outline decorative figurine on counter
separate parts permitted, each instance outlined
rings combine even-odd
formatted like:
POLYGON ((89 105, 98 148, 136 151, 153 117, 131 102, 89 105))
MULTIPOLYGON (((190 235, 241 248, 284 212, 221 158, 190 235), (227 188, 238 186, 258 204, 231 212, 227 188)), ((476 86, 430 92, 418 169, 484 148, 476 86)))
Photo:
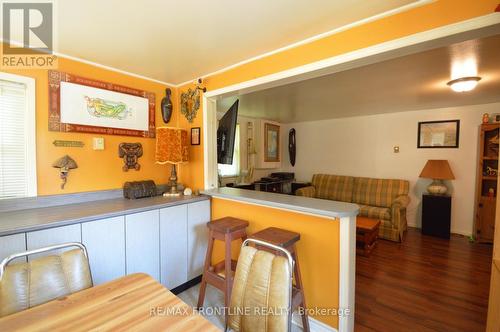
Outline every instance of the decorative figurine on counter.
POLYGON ((64 189, 64 187, 67 181, 68 174, 70 169, 74 169, 78 168, 77 163, 70 156, 66 155, 56 160, 58 161, 54 162, 52 166, 55 168, 59 168, 60 170, 60 177, 63 181, 61 185, 61 189, 64 189))
POLYGON ((171 101, 171 89, 167 88, 166 87, 165 93, 166 91, 166 97, 163 98, 161 102, 161 109, 163 121, 168 124, 171 118, 173 107, 173 105, 171 101))
POLYGON ((488 113, 484 113, 482 117, 482 123, 485 124, 489 123, 489 115, 488 113))
POLYGON ((143 149, 141 143, 120 143, 118 149, 119 157, 124 159, 124 165, 122 169, 126 172, 130 169, 134 169, 138 171, 140 169, 140 165, 137 159, 143 155, 143 149))
POLYGON ((200 90, 204 92, 207 91, 206 87, 201 87, 202 81, 201 78, 197 80, 196 87, 193 89, 189 88, 186 92, 181 92, 181 112, 186 118, 191 124, 196 116, 197 112, 200 107, 200 90))
POLYGON ((494 188, 489 188, 488 193, 488 197, 493 198, 495 194, 495 192, 494 188))

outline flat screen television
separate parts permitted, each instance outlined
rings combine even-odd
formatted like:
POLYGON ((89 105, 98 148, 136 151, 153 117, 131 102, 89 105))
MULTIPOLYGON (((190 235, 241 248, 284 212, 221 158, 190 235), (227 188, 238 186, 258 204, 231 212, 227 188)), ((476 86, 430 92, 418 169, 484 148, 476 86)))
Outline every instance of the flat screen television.
POLYGON ((233 160, 234 146, 236 129, 238 112, 238 108, 239 100, 236 100, 234 103, 219 121, 217 133, 217 160, 218 164, 232 164, 233 160))

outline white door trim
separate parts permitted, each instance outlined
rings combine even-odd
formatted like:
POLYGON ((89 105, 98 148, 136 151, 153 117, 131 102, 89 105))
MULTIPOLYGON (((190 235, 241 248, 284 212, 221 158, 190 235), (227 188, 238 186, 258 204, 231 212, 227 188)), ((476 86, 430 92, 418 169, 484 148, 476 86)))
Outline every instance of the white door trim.
MULTIPOLYGON (((218 187, 216 156, 216 99, 234 93, 247 93, 323 75, 333 72, 343 64, 384 53, 466 32, 500 24, 500 13, 493 13, 487 15, 426 31, 340 55, 250 80, 207 92, 203 95, 204 161, 205 189, 210 189, 218 187)), ((339 290, 339 308, 350 308, 350 315, 339 316, 339 332, 352 332, 354 328, 355 266, 355 218, 340 218, 340 243, 339 290)))

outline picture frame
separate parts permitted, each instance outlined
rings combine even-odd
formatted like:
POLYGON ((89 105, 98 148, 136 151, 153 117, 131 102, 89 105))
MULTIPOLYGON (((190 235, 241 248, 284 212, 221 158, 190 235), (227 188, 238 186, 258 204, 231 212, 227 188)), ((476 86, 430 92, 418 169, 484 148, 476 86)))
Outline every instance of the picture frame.
POLYGON ((191 129, 191 145, 200 145, 201 143, 201 128, 199 127, 194 127, 192 128, 191 129))
POLYGON ((145 91, 82 77, 64 72, 49 70, 48 75, 49 102, 48 123, 48 131, 67 132, 75 132, 105 135, 113 135, 155 138, 155 94, 145 91))
POLYGON ((418 127, 417 148, 459 148, 460 120, 441 120, 439 121, 433 121, 419 122, 418 127))
POLYGON ((264 162, 280 162, 280 126, 275 124, 269 123, 264 123, 264 162))

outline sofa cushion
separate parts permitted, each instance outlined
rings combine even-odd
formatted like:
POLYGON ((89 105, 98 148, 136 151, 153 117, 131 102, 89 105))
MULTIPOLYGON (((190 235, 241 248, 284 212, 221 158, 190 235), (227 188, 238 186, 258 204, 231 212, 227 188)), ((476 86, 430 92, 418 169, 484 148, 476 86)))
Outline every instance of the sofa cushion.
POLYGON ((377 207, 365 205, 359 205, 359 215, 364 217, 382 220, 390 221, 391 219, 391 208, 377 207))
POLYGON ((315 188, 315 192, 316 198, 327 199, 331 200, 347 202, 351 202, 352 200, 354 182, 354 178, 349 176, 345 176, 322 174, 313 174, 312 184, 315 188))
POLYGON ((381 207, 390 207, 394 199, 401 195, 408 195, 409 189, 409 182, 405 180, 389 179, 381 179, 356 177, 354 180, 354 186, 352 202, 361 205, 365 205, 381 207))

